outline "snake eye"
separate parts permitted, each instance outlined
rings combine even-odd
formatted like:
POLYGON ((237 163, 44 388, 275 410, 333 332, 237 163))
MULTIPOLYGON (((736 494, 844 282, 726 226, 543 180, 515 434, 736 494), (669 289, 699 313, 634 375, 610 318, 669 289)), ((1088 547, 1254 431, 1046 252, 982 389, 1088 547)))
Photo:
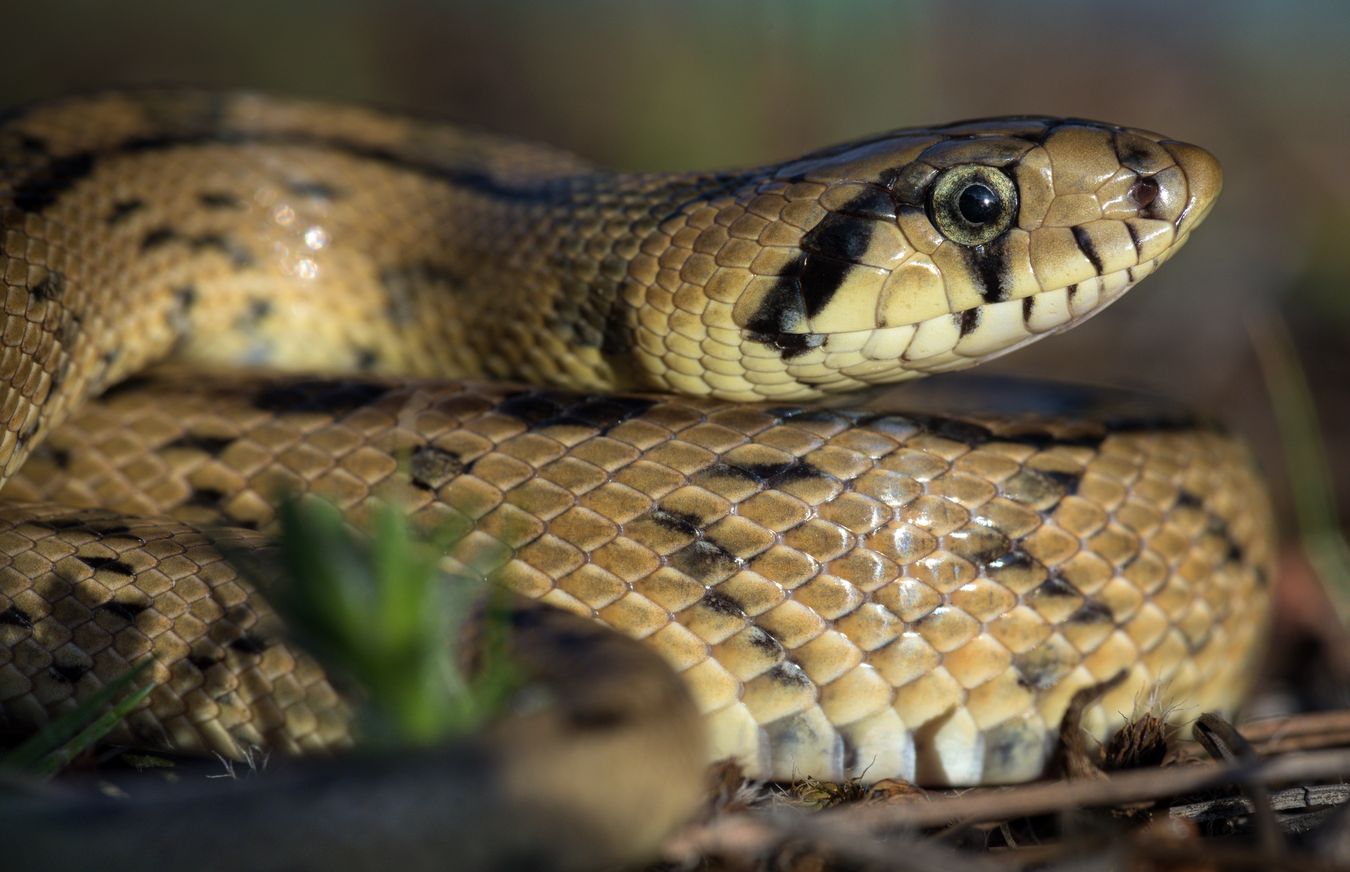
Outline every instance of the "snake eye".
POLYGON ((1012 224, 1017 212, 1018 197, 1015 185, 1009 177, 997 169, 983 165, 971 164, 949 168, 939 175, 933 185, 930 197, 931 216, 938 230, 945 236, 958 244, 972 246, 987 243, 1002 233, 1012 224))

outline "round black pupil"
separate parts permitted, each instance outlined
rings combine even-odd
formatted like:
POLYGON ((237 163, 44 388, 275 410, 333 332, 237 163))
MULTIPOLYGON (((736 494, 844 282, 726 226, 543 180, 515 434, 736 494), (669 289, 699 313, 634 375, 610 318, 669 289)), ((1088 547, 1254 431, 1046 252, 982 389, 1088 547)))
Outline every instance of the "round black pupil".
POLYGON ((985 224, 997 218, 1000 211, 1000 204, 997 194, 984 184, 980 183, 973 183, 965 188, 961 193, 958 201, 958 208, 960 213, 965 220, 973 224, 985 224))

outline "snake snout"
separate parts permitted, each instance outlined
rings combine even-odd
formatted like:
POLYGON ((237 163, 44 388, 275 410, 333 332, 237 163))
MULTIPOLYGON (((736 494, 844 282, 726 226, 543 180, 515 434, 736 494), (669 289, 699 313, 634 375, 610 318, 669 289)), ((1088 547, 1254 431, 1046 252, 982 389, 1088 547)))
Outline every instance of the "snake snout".
POLYGON ((1187 234, 1206 217, 1222 189, 1222 168, 1217 158, 1204 149, 1184 142, 1167 140, 1160 143, 1175 159, 1186 182, 1186 195, 1185 204, 1176 222, 1179 235, 1187 234))

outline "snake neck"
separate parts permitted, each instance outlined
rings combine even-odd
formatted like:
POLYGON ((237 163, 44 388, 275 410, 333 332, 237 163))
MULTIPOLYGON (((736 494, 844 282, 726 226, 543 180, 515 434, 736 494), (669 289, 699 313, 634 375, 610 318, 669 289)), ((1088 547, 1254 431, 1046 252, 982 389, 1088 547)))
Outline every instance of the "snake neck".
POLYGON ((164 357, 276 369, 511 377, 593 388, 644 383, 625 375, 636 328, 633 269, 648 237, 693 203, 704 202, 738 182, 725 175, 620 175, 596 170, 568 153, 437 125, 413 123, 375 112, 239 95, 146 92, 74 99, 14 112, 0 124, 0 209, 9 232, 0 248, 0 272, 8 286, 8 321, 3 376, 16 388, 0 447, 0 463, 8 470, 83 400, 164 357))

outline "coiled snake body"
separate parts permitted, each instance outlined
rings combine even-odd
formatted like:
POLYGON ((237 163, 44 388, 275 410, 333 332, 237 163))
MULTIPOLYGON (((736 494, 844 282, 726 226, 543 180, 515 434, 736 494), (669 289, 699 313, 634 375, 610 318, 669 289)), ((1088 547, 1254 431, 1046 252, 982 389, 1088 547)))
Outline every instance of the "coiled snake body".
POLYGON ((643 639, 680 673, 706 720, 714 757, 736 756, 759 777, 901 777, 935 785, 1011 782, 1040 774, 1072 693, 1125 671, 1128 677, 1088 712, 1084 725, 1102 737, 1155 696, 1183 717, 1235 704, 1247 679, 1266 611, 1271 535, 1264 495, 1242 447, 1216 430, 1174 417, 1111 414, 1097 419, 971 411, 850 411, 801 404, 825 395, 971 365, 1087 319, 1172 255, 1208 211, 1221 185, 1217 163, 1202 150, 1145 132, 1085 121, 1019 117, 889 133, 775 165, 728 173, 628 174, 597 170, 569 155, 363 109, 264 98, 171 92, 88 96, 16 111, 0 128, 3 429, 0 458, 9 479, 0 513, 0 709, 8 729, 31 729, 151 653, 159 686, 123 730, 138 742, 234 755, 250 744, 301 752, 348 742, 347 711, 318 666, 270 627, 268 612, 196 529, 205 524, 267 530, 276 494, 292 487, 328 496, 359 519, 372 496, 404 504, 421 525, 459 524, 468 532, 450 557, 469 564, 492 542, 512 549, 499 575, 516 590, 643 639), (354 376, 211 375, 226 364, 354 376), (133 375, 168 356, 194 368, 185 374, 133 375), (447 377, 520 379, 551 388, 430 380, 447 377))

